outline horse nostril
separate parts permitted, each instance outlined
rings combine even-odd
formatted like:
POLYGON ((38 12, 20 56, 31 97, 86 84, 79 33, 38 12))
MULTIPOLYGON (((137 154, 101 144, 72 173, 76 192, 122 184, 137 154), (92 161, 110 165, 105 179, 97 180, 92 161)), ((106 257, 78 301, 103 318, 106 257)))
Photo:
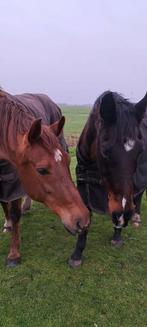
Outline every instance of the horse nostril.
POLYGON ((77 232, 82 233, 80 232, 88 230, 89 224, 90 226, 90 220, 87 225, 83 225, 82 221, 80 220, 82 219, 78 219, 76 223, 77 231, 77 232))
POLYGON ((77 221, 77 224, 76 224, 78 228, 81 228, 80 223, 81 222, 77 221))
POLYGON ((80 221, 77 221, 76 225, 77 227, 77 231, 80 232, 82 231, 82 227, 80 225, 80 221))

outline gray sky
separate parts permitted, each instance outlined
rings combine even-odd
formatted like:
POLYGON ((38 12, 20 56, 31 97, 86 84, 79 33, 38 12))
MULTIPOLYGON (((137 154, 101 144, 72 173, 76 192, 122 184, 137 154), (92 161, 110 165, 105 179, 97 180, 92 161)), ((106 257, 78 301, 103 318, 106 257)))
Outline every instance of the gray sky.
POLYGON ((99 94, 108 89, 120 92, 134 101, 139 100, 147 90, 147 0, 141 0, 40 0, 0 0, 0 29, 1 33, 0 42, 0 85, 7 91, 14 94, 26 92, 42 92, 48 94, 55 102, 78 103, 93 103, 99 94))

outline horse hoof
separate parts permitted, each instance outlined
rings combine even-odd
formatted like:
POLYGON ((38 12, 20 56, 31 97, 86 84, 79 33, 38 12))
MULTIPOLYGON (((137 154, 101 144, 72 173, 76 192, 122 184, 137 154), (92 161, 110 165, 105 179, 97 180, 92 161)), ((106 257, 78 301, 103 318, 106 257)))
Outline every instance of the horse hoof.
POLYGON ((13 259, 7 258, 6 261, 6 266, 11 268, 15 267, 21 263, 21 257, 17 257, 19 258, 13 259))
POLYGON ((69 258, 68 263, 71 268, 77 268, 81 266, 82 264, 82 260, 75 260, 71 258, 69 258))
POLYGON ((133 225, 136 229, 137 228, 140 226, 140 223, 135 222, 137 223, 135 223, 134 221, 133 225))
POLYGON ((122 239, 118 240, 116 240, 112 239, 111 241, 111 245, 115 247, 121 247, 123 244, 123 240, 122 239))
POLYGON ((132 223, 135 228, 139 228, 141 223, 142 222, 134 222, 132 223))
POLYGON ((132 218, 132 225, 136 228, 140 227, 141 221, 141 219, 140 214, 136 213, 135 213, 132 218))

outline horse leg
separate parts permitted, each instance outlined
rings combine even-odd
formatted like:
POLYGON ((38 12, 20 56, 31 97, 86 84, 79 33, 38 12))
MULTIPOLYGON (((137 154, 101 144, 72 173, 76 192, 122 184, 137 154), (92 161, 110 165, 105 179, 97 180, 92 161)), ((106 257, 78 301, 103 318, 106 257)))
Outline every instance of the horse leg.
POLYGON ((69 262, 70 267, 75 268, 81 266, 82 262, 82 256, 83 250, 84 250, 86 246, 86 242, 87 238, 88 230, 86 230, 82 232, 78 235, 78 238, 75 249, 74 251, 69 259, 68 264, 69 262))
POLYGON ((113 236, 111 242, 112 245, 118 247, 122 245, 123 243, 123 241, 121 235, 122 228, 118 228, 114 227, 114 231, 113 236))
POLYGON ((25 214, 30 210, 31 206, 31 198, 29 196, 25 196, 24 200, 22 204, 21 209, 22 214, 25 214))
POLYGON ((119 212, 115 211, 113 212, 112 213, 112 222, 114 227, 114 231, 113 236, 111 242, 112 245, 117 247, 121 246, 123 242, 121 236, 122 226, 124 222, 124 220, 122 212, 119 212))
POLYGON ((141 222, 140 212, 141 210, 141 204, 142 198, 144 191, 142 192, 134 198, 135 210, 135 212, 132 217, 132 222, 134 226, 138 228, 140 226, 141 222))
POLYGON ((13 226, 10 213, 10 209, 11 203, 9 202, 1 202, 2 207, 5 215, 5 222, 3 228, 3 232, 11 232, 12 230, 12 224, 13 226))
POLYGON ((9 267, 14 267, 21 262, 21 257, 19 251, 20 241, 20 237, 19 222, 21 215, 21 199, 17 199, 19 200, 12 201, 11 204, 11 210, 10 208, 11 217, 13 225, 12 231, 11 235, 10 248, 8 256, 6 260, 6 265, 9 267))

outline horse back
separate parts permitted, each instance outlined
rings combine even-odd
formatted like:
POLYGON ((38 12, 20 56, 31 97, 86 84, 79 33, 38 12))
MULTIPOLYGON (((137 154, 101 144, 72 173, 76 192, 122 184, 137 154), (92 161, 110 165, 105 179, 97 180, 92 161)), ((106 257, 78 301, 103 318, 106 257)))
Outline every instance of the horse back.
POLYGON ((36 118, 42 118, 42 122, 45 124, 50 125, 61 118, 62 114, 60 108, 46 95, 42 94, 38 94, 24 93, 26 94, 17 95, 13 96, 15 100, 19 105, 19 103, 23 104, 25 110, 29 111, 30 114, 36 118))

